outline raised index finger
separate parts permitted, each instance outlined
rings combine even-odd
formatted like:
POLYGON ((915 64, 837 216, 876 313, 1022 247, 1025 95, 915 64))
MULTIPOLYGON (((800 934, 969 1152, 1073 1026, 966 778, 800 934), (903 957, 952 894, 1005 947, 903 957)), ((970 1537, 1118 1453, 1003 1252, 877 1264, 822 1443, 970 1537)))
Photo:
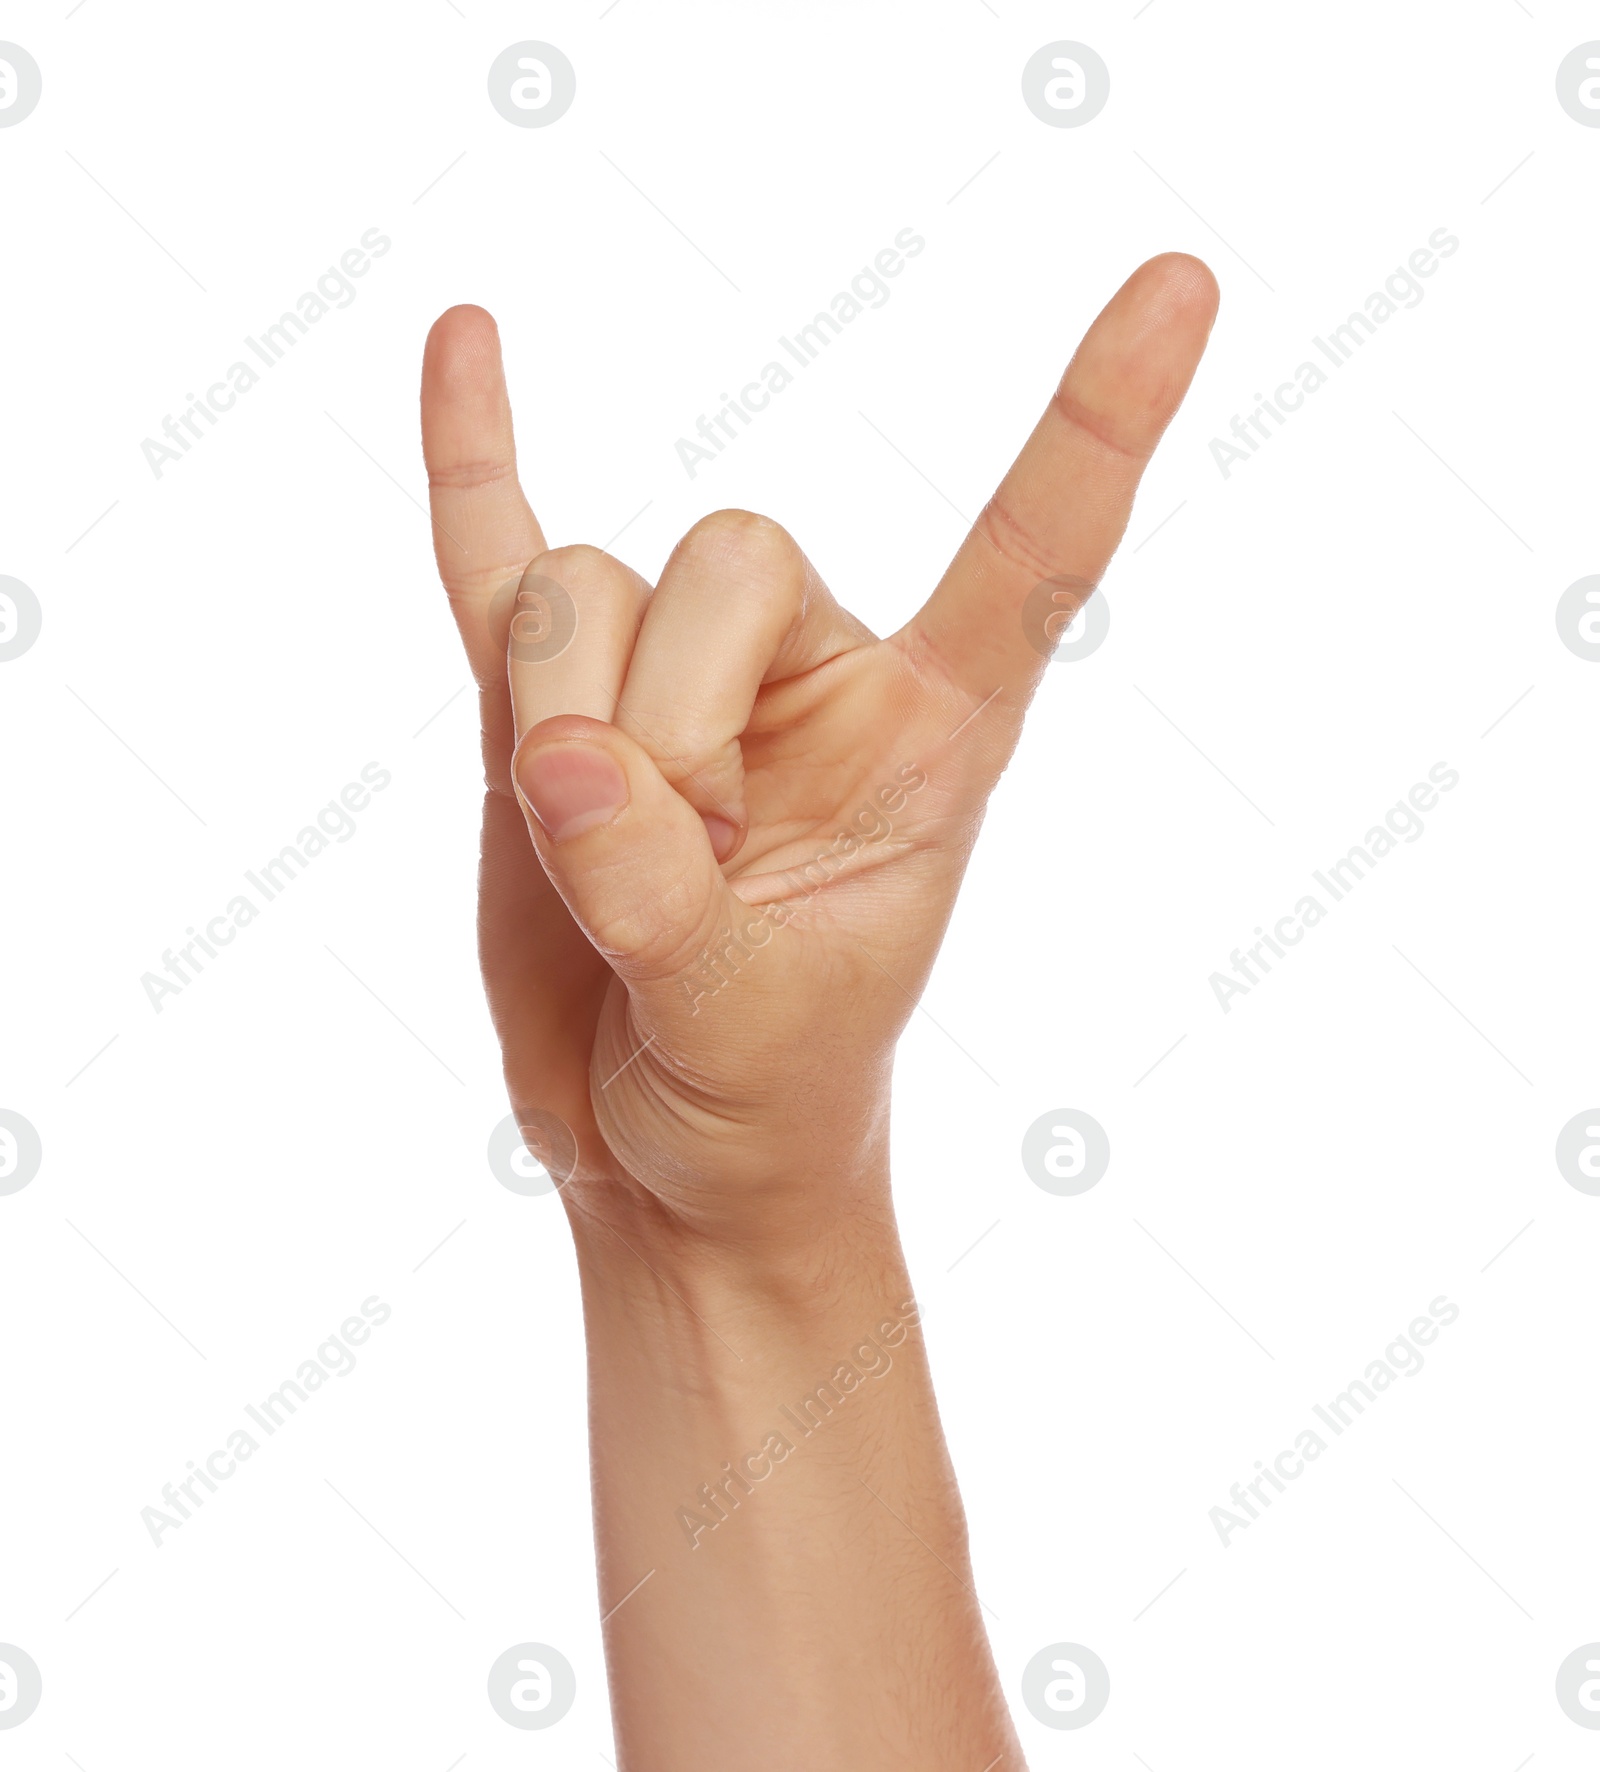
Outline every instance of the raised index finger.
POLYGON ((1219 291, 1210 270, 1198 259, 1175 253, 1152 259, 1135 271, 1095 320, 1070 364, 1047 410, 928 601, 899 637, 929 645, 952 676, 979 698, 1000 687, 1026 690, 1044 665, 1045 647, 1025 631, 1025 603, 1047 579, 1063 588, 1059 607, 1069 612, 1096 586, 1125 530, 1140 476, 1190 384, 1215 318, 1219 291))

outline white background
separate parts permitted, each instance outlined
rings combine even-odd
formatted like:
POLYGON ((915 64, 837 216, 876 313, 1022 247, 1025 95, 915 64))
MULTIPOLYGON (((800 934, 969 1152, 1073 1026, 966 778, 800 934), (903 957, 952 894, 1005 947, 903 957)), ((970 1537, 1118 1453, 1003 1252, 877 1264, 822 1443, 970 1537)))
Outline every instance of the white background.
POLYGON ((1280 4, 674 4, 130 5, 60 0, 0 10, 45 77, 38 111, 0 136, 6 369, 1 562, 44 606, 42 639, 1 671, 6 908, 0 1103, 39 1128, 43 1169, 0 1207, 1 1633, 43 1667, 45 1703, 2 1747, 16 1768, 343 1765, 591 1768, 611 1752, 591 1562, 578 1305, 560 1205, 499 1187, 483 1151, 505 1108, 472 940, 478 784, 474 704, 431 561, 414 401, 425 327, 449 303, 482 301, 502 322, 526 483, 552 541, 607 541, 651 577, 698 514, 744 504, 786 522, 846 604, 883 632, 920 601, 1035 417, 1085 324, 1134 264, 1166 247, 1205 255, 1225 291, 1218 331, 1105 584, 1114 626, 1098 654, 1049 673, 899 1066, 895 1182, 1003 1676, 1035 1767, 1592 1767, 1599 1744, 1557 1708, 1555 1668, 1600 1633, 1595 1403, 1600 1207, 1557 1173, 1555 1135, 1598 1098, 1592 941, 1599 674, 1558 640, 1555 601, 1595 560, 1594 201, 1599 138, 1556 104, 1555 68, 1600 16, 1566 0, 1280 4), (906 226, 928 249, 760 421, 691 482, 673 445, 906 226), (371 1294, 393 1307, 351 1376, 331 1383, 158 1550, 139 1519, 371 1294), (1207 1516, 1441 1294, 1461 1319, 1273 1508, 1224 1550, 1207 1516), (139 446, 372 227, 394 243, 338 310, 158 480, 139 446), (140 979, 373 760, 394 780, 323 857, 158 1015, 140 979), (1443 760, 1461 784, 1260 986, 1222 1012, 1207 979, 1443 760), (1442 226, 1461 249, 1289 425, 1225 480, 1208 446, 1442 226), (574 1710, 545 1735, 508 1730, 483 1696, 489 1662, 529 1638, 561 1647, 578 1671, 574 1710), (1112 1703, 1087 1731, 1052 1734, 1017 1699, 1024 1663, 1062 1639, 1091 1645, 1111 1669, 1112 1703), (490 60, 527 37, 557 43, 577 67, 578 101, 553 128, 514 129, 486 100, 490 60), (1048 129, 1021 102, 1022 64, 1061 37, 1091 43, 1111 67, 1111 103, 1085 128, 1048 129), (1076 1200, 1041 1192, 1018 1160, 1023 1131, 1060 1106, 1094 1114, 1113 1145, 1106 1180, 1076 1200))

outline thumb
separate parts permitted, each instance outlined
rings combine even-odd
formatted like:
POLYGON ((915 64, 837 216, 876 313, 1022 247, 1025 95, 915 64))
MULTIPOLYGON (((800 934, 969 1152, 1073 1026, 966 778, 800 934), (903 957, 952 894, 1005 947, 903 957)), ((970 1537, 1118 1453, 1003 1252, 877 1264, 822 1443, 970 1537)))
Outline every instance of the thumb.
POLYGON ((604 959, 630 987, 666 987, 694 966, 729 916, 731 895, 721 875, 703 817, 665 780, 652 758, 618 728, 584 716, 563 715, 540 722, 523 736, 514 758, 513 775, 539 858, 574 919, 604 959))

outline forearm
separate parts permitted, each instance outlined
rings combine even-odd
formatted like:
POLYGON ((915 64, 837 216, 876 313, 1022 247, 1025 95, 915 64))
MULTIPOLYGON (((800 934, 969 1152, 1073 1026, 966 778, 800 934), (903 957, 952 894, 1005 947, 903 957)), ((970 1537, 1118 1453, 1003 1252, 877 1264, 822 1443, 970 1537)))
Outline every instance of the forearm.
POLYGON ((969 1568, 963 1513, 939 1424, 916 1309, 892 1222, 809 1241, 786 1261, 697 1253, 693 1244, 634 1226, 577 1225, 589 1353, 594 1495, 600 1578, 621 1772, 800 1772, 942 1772, 1019 1772, 1023 1764, 999 1689, 969 1568))

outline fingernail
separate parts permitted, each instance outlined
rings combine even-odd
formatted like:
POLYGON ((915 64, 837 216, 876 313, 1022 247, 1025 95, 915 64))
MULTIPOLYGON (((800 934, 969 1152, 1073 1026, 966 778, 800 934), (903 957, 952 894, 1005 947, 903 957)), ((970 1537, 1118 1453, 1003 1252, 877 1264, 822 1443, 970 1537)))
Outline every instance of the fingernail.
POLYGON ((585 746, 566 744, 543 747, 518 758, 516 766, 517 783, 552 843, 559 844, 608 821, 628 805, 628 785, 622 770, 606 751, 585 746))
POLYGON ((719 815, 703 814, 702 818, 716 859, 720 862, 726 860, 736 846, 739 835, 738 825, 719 815))

